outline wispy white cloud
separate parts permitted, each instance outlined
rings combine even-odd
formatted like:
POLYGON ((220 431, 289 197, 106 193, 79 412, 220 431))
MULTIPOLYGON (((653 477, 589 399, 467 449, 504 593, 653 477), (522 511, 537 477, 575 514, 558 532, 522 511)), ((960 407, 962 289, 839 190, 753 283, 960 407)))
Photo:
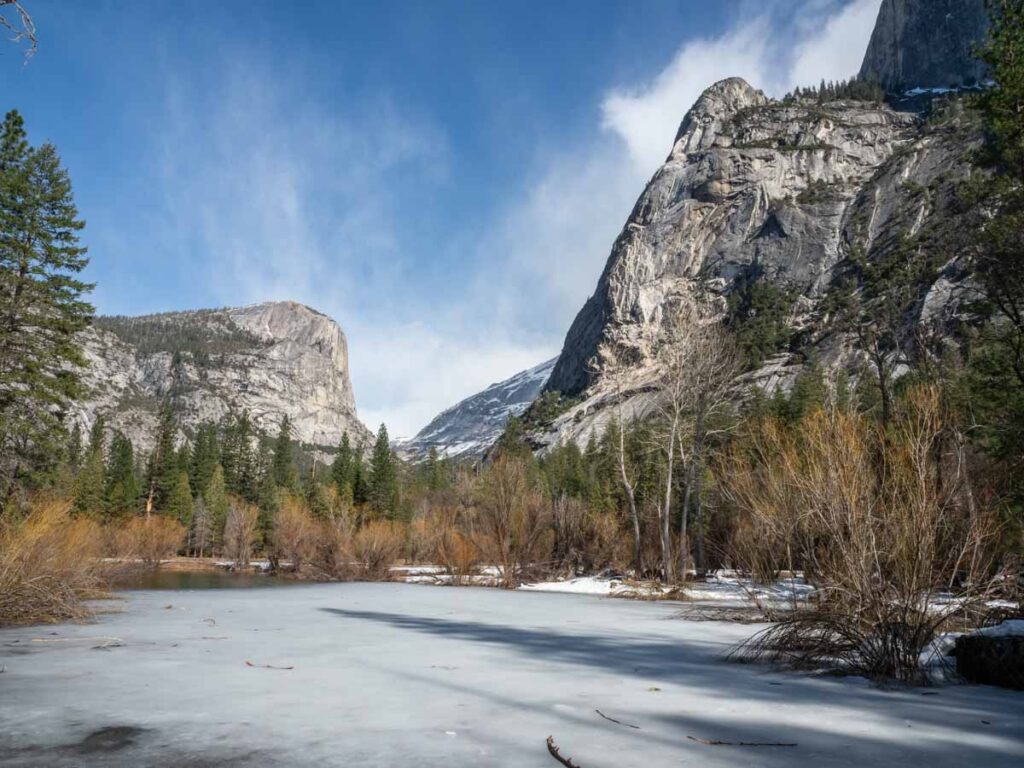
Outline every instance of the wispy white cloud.
POLYGON ((544 170, 526 183, 520 194, 512 197, 480 250, 480 261, 485 264, 478 286, 504 327, 534 329, 540 323, 560 342, 574 315, 595 286, 614 241, 643 186, 667 156, 682 118, 706 87, 726 77, 738 76, 771 94, 780 95, 796 84, 815 84, 821 79, 841 79, 856 73, 873 26, 878 0, 770 0, 743 4, 734 24, 717 36, 686 40, 664 66, 644 81, 611 86, 600 103, 600 123, 561 152, 551 152, 537 165, 544 170), (504 255, 496 264, 486 258, 496 253, 504 255))
POLYGON ((613 84, 595 107, 595 123, 566 147, 542 147, 524 178, 474 242, 452 221, 452 243, 437 243, 437 249, 461 247, 466 256, 443 296, 431 295, 420 288, 422 273, 407 262, 409 192, 445 183, 450 149, 442 132, 428 117, 397 109, 386 100, 355 103, 344 113, 328 112, 303 94, 301 74, 260 64, 260 57, 232 50, 200 85, 168 72, 168 98, 153 133, 158 137, 163 207, 152 224, 167 255, 194 254, 181 263, 215 300, 225 304, 288 298, 303 301, 339 319, 349 337, 351 372, 361 415, 372 427, 384 420, 394 435, 410 435, 455 401, 556 353, 571 319, 593 287, 636 196, 668 152, 680 120, 705 87, 723 77, 739 75, 775 94, 795 83, 841 78, 855 71, 870 32, 877 0, 803 0, 799 7, 770 0, 757 14, 745 14, 719 36, 686 41, 663 67, 641 82, 613 84), (803 19, 800 27, 781 26, 773 8, 803 19))

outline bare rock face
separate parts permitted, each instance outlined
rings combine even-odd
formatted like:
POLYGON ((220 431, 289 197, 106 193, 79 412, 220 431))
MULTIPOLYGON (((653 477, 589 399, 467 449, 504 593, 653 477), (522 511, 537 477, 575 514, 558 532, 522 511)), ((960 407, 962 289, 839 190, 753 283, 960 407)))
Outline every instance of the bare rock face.
POLYGON ((291 420, 294 438, 310 445, 335 446, 346 431, 354 442, 370 442, 370 432, 358 419, 349 374, 346 337, 336 322, 325 315, 296 302, 272 302, 237 308, 170 313, 130 318, 102 318, 82 335, 89 365, 83 376, 90 395, 72 416, 86 429, 102 414, 111 428, 123 431, 138 448, 152 447, 161 403, 170 400, 186 435, 201 422, 217 422, 232 413, 248 412, 258 426, 272 433, 285 415, 291 420))
POLYGON ((985 64, 974 57, 974 48, 986 38, 989 20, 985 0, 883 0, 876 25, 860 73, 862 78, 879 82, 889 93, 900 94, 915 89, 956 88, 976 85, 986 80, 985 64))
MULTIPOLYGON (((851 258, 883 259, 904 242, 947 216, 955 198, 951 191, 970 171, 970 157, 980 137, 958 117, 929 120, 876 103, 849 101, 773 101, 743 81, 731 78, 709 87, 683 121, 669 157, 644 190, 615 243, 596 290, 573 322, 547 387, 582 401, 557 419, 546 435, 534 436, 541 447, 567 437, 584 442, 607 422, 613 393, 626 393, 630 415, 641 416, 654 405, 650 387, 656 372, 656 349, 677 317, 724 317, 730 293, 749 280, 765 280, 795 296, 788 325, 804 335, 800 350, 781 350, 748 378, 770 388, 787 385, 807 361, 834 368, 848 365, 855 357, 850 337, 829 331, 829 297, 851 269, 851 258)), ((957 321, 967 270, 954 260, 928 287, 907 328, 923 321, 942 326, 957 321)))
POLYGON ((521 415, 542 390, 557 360, 553 359, 490 386, 484 390, 461 401, 437 416, 413 438, 401 446, 401 450, 415 459, 423 458, 434 448, 441 455, 453 458, 475 458, 483 455, 502 434, 510 417, 521 415))

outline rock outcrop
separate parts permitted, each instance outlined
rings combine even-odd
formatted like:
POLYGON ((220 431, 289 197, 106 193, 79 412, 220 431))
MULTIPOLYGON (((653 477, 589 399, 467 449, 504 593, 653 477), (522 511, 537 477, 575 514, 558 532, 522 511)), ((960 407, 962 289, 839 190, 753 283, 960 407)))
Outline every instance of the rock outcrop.
MULTIPOLYGON (((970 158, 980 138, 953 104, 945 116, 928 119, 877 103, 846 101, 819 103, 813 99, 773 101, 740 79, 728 79, 710 87, 685 117, 669 157, 642 193, 614 246, 596 290, 575 319, 546 388, 583 400, 558 418, 546 435, 535 436, 540 447, 567 436, 582 442, 605 424, 611 392, 627 392, 632 412, 639 415, 651 407, 650 384, 656 372, 655 352, 676 317, 725 317, 731 293, 758 280, 783 289, 792 299, 788 314, 789 330, 800 335, 799 348, 781 349, 751 378, 785 387, 808 361, 836 368, 859 360, 849 338, 831 328, 830 305, 856 257, 870 261, 890 257, 901 244, 950 217, 957 183, 970 173, 970 158), (610 378, 613 360, 620 373, 610 378)), ((907 319, 907 338, 918 323, 948 324, 956 321, 964 289, 965 268, 953 260, 933 283, 921 288, 922 299, 907 319)))
POLYGON ((977 46, 984 41, 989 26, 985 0, 883 0, 876 25, 860 73, 862 78, 880 83, 889 93, 900 94, 916 89, 957 88, 975 86, 983 82, 986 76, 985 65, 973 55, 977 46))
POLYGON ((138 448, 152 447, 161 403, 170 401, 186 437, 198 423, 219 421, 229 414, 247 411, 257 425, 272 434, 284 416, 289 417, 295 438, 312 446, 335 446, 346 431, 354 441, 370 441, 370 433, 358 419, 349 373, 346 336, 336 322, 325 315, 295 302, 271 302, 236 308, 179 312, 128 318, 101 318, 82 335, 89 365, 82 376, 90 394, 71 416, 87 430, 98 415, 104 416, 110 428, 123 431, 138 448))
POLYGON ((483 455, 502 433, 509 419, 522 414, 541 391, 549 377, 556 361, 552 359, 535 367, 519 373, 504 381, 493 384, 481 392, 466 398, 437 416, 413 438, 400 446, 402 451, 415 459, 424 457, 434 448, 442 455, 454 458, 475 458, 483 455))

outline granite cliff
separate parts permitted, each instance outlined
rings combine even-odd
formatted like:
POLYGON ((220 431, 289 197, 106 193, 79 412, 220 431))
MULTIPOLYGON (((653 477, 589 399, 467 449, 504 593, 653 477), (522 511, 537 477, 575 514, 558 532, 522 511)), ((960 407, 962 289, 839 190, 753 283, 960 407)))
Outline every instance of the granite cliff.
POLYGON ((354 441, 370 441, 370 433, 358 418, 349 374, 347 342, 341 327, 328 316, 295 302, 271 302, 236 308, 167 313, 137 317, 102 317, 82 336, 89 365, 82 376, 90 394, 71 415, 86 430, 102 414, 110 428, 123 431, 137 447, 148 448, 152 446, 161 403, 171 402, 186 437, 198 423, 220 420, 231 413, 247 411, 260 428, 272 433, 285 415, 290 419, 295 439, 314 446, 335 446, 346 431, 354 441))

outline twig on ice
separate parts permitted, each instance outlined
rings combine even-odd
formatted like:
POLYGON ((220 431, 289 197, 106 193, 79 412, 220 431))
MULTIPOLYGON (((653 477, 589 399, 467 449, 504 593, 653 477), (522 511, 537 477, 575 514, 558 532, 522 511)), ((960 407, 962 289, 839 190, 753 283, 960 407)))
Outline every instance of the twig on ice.
POLYGON ((247 659, 245 662, 246 666, 253 668, 260 668, 280 670, 292 670, 296 667, 292 666, 277 666, 266 664, 255 664, 247 659))
POLYGON ((797 747, 798 743, 774 742, 732 742, 714 739, 710 740, 687 735, 688 739, 705 745, 722 746, 768 747, 797 747))
POLYGON ((635 729, 640 729, 640 726, 620 721, 614 718, 610 717, 606 715, 598 709, 595 709, 595 712, 605 719, 614 723, 635 729))
POLYGON ((548 751, 554 759, 567 768, 582 768, 568 757, 563 757, 560 753, 559 749, 555 744, 553 740, 553 736, 548 735, 546 742, 548 751))

